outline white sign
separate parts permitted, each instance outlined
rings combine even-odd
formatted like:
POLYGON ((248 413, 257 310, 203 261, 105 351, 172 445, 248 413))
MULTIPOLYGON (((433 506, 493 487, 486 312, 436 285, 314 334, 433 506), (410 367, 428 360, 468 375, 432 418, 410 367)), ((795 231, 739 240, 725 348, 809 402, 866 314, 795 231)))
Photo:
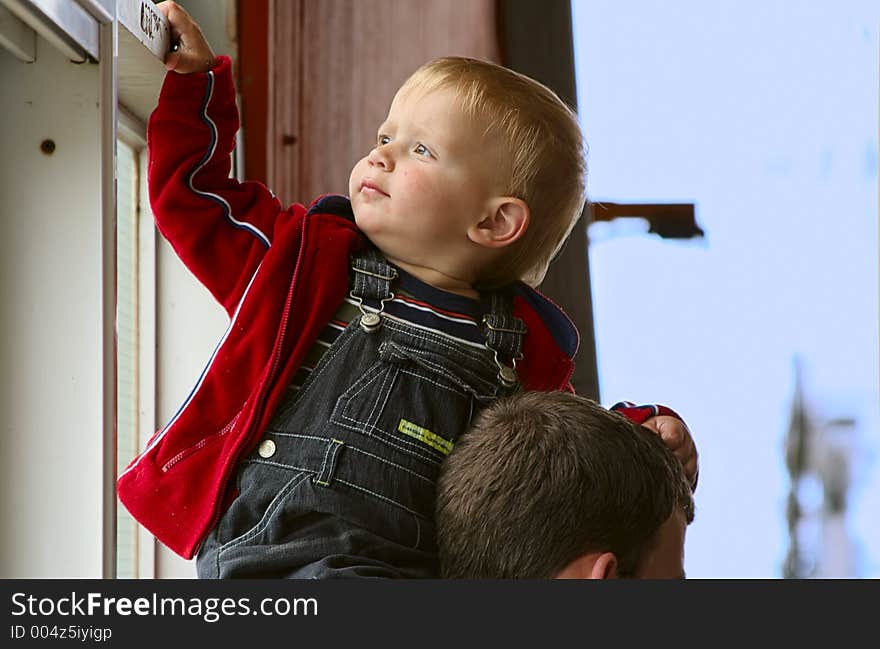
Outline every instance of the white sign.
POLYGON ((118 9, 118 18, 120 23, 143 44, 161 61, 170 49, 170 32, 166 18, 150 0, 119 0, 118 9))

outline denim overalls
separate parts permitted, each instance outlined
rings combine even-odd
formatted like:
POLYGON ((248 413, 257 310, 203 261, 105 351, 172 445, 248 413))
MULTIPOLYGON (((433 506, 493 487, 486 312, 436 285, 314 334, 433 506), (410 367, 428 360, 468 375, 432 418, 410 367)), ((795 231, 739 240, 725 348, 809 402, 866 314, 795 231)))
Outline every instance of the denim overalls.
MULTIPOLYGON (((313 578, 352 577, 434 577, 438 575, 433 517, 435 486, 439 466, 478 409, 493 399, 517 389, 515 374, 509 366, 520 355, 525 326, 512 315, 511 296, 501 291, 491 295, 482 324, 488 348, 477 349, 395 319, 380 316, 365 307, 331 345, 297 394, 279 407, 259 443, 238 468, 236 485, 239 494, 206 539, 198 554, 197 569, 201 578, 262 577, 313 578)), ((352 258, 352 298, 371 299, 381 306, 391 298, 396 272, 373 247, 352 258)))

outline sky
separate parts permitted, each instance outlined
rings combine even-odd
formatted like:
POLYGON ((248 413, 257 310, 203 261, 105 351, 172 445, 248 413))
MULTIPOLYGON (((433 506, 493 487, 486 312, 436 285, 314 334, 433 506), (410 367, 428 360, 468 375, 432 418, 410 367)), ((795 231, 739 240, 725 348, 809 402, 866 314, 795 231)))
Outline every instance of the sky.
MULTIPOLYGON (((847 542, 853 543, 851 564, 839 576, 880 578, 880 375, 878 341, 878 91, 880 84, 880 2, 849 0, 833 3, 792 3, 784 0, 652 1, 572 0, 579 113, 589 148, 588 193, 593 202, 692 202, 706 238, 674 242, 647 233, 644 222, 620 220, 590 226, 590 257, 601 401, 608 406, 620 400, 668 404, 683 415, 698 442, 701 466, 696 519, 687 533, 686 566, 688 577, 780 578, 789 542, 784 508, 791 483, 783 457, 794 388, 795 358, 800 365, 802 387, 810 415, 828 446, 845 448, 849 472, 848 512, 825 551, 842 556, 847 542), (854 425, 843 430, 828 425, 837 418, 853 418, 854 425)), ((801 486, 804 503, 821 504, 821 482, 801 486)))

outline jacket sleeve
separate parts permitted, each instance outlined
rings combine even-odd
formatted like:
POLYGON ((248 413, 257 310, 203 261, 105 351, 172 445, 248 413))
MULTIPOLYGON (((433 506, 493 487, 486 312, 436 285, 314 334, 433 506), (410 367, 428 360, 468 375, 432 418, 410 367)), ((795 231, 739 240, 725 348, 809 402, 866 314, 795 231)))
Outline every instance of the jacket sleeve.
POLYGON ((623 415, 635 423, 642 424, 649 419, 656 416, 671 416, 684 422, 683 418, 670 408, 662 405, 636 405, 630 402, 624 401, 615 404, 609 409, 623 415))
POLYGON ((228 313, 232 314, 271 243, 275 222, 282 209, 280 202, 265 186, 257 182, 240 182, 230 177, 231 157, 239 124, 230 58, 219 56, 217 65, 211 72, 182 75, 172 72, 166 74, 158 104, 148 123, 148 183, 151 205, 159 231, 170 243, 181 260, 223 306, 228 313))

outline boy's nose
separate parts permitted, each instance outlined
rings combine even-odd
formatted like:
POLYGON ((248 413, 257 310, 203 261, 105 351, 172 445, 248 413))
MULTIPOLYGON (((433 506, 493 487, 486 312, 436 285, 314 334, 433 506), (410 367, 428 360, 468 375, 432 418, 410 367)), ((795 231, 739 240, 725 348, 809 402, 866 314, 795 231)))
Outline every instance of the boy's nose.
POLYGON ((386 171, 390 171, 394 168, 393 156, 391 155, 387 145, 381 145, 372 149, 368 157, 368 161, 370 165, 384 169, 386 171))

